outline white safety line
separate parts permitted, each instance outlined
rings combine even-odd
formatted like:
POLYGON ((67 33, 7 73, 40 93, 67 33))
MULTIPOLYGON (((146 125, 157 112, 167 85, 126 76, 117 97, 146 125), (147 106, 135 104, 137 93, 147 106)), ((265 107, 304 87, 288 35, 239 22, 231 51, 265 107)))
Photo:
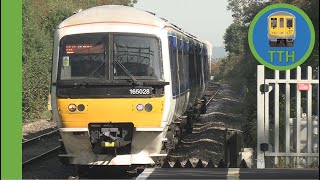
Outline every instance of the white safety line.
POLYGON ((233 179, 234 180, 239 179, 240 173, 239 175, 240 169, 241 168, 228 168, 227 177, 227 179, 233 179))
POLYGON ((135 179, 138 180, 146 180, 150 175, 151 174, 152 174, 155 169, 153 168, 147 168, 135 179))

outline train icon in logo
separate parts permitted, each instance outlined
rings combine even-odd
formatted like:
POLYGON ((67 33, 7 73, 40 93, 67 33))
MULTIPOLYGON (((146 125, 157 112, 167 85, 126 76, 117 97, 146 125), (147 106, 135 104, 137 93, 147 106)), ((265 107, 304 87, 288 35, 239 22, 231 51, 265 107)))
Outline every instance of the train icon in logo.
POLYGON ((295 16, 292 14, 288 12, 284 11, 277 11, 279 12, 275 12, 268 16, 268 35, 269 43, 270 47, 293 47, 294 45, 294 41, 296 37, 296 25, 295 16))

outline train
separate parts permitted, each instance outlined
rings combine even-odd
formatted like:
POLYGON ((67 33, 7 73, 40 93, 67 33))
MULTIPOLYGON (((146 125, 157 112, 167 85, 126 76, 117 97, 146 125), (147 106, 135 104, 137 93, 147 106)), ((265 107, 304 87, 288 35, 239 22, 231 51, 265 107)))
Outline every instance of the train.
POLYGON ((212 45, 207 41, 201 41, 195 36, 182 30, 181 28, 150 12, 126 6, 116 5, 104 5, 91 8, 78 12, 66 19, 58 25, 54 35, 52 69, 51 106, 53 118, 56 122, 60 132, 61 149, 59 157, 63 163, 76 165, 132 166, 137 165, 155 165, 165 158, 170 151, 174 149, 181 139, 181 134, 192 132, 193 123, 202 114, 206 112, 206 103, 205 92, 209 82, 212 52, 212 45))
POLYGON ((292 14, 288 12, 282 11, 278 11, 280 12, 275 12, 268 16, 268 35, 269 43, 270 47, 290 47, 294 46, 294 42, 296 35, 296 25, 295 16, 292 14))

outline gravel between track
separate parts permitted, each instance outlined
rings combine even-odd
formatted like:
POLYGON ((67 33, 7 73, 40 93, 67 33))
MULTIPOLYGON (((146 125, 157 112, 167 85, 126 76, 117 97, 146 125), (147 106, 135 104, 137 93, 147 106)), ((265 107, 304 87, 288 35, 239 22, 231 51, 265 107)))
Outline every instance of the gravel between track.
POLYGON ((194 166, 200 158, 205 165, 210 159, 217 165, 220 160, 224 158, 224 137, 226 128, 240 130, 245 124, 245 119, 242 113, 243 111, 243 101, 236 91, 226 84, 222 84, 220 90, 216 96, 213 100, 208 106, 207 113, 202 115, 194 125, 194 128, 192 134, 184 134, 184 135, 181 141, 182 142, 174 151, 170 153, 168 159, 171 167, 178 158, 182 164, 186 162, 189 159, 194 166))

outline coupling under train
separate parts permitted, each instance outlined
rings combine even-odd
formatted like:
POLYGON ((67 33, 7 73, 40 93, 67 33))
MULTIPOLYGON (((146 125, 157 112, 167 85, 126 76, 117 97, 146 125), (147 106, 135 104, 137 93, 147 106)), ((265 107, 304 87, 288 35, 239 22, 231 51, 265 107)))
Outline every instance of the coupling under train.
POLYGON ((196 37, 169 23, 165 19, 157 17, 151 13, 126 6, 106 5, 92 8, 76 13, 62 22, 57 28, 54 38, 51 101, 53 117, 56 121, 60 131, 62 148, 59 157, 68 164, 83 165, 150 165, 155 164, 171 150, 175 148, 181 137, 182 132, 191 132, 194 120, 206 111, 206 100, 204 94, 208 84, 210 69, 210 62, 212 51, 212 45, 208 42, 199 41, 196 37))

